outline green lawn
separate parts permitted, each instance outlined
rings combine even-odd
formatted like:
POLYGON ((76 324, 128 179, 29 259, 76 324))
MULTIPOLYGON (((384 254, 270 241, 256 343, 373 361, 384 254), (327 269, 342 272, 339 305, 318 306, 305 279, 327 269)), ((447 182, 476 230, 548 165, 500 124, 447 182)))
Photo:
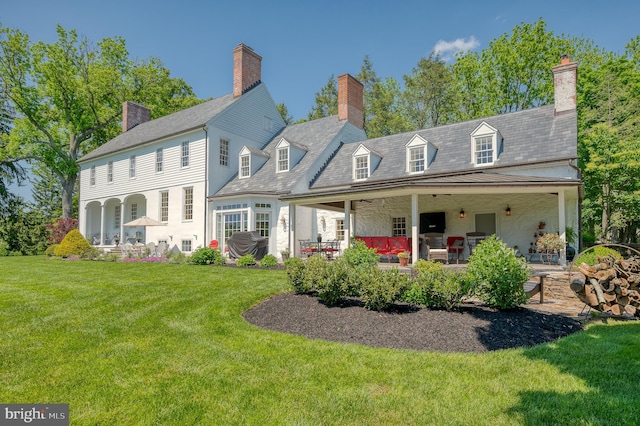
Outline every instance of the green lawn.
POLYGON ((636 322, 593 323, 587 330, 549 345, 481 354, 448 354, 381 349, 320 341, 263 330, 244 322, 242 313, 256 303, 287 288, 284 272, 186 265, 47 260, 41 257, 0 258, 0 403, 69 403, 72 425, 294 424, 299 425, 341 424, 372 425, 380 424, 601 425, 637 425, 640 417, 640 324, 636 322))

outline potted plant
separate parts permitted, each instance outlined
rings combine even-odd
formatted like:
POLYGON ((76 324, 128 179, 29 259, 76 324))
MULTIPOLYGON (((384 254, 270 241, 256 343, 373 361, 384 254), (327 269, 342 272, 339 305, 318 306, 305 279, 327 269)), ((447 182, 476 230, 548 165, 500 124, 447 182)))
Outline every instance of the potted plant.
POLYGON ((113 238, 113 241, 117 247, 119 244, 120 239, 119 234, 115 234, 113 238))
POLYGON ((286 248, 282 250, 281 249, 280 253, 282 257, 283 261, 285 261, 288 259, 289 259, 290 254, 290 250, 287 248, 286 248))
POLYGON ((537 248, 541 252, 542 256, 546 255, 549 260, 552 254, 557 253, 565 247, 565 244, 557 233, 545 233, 540 237, 536 243, 537 248))
POLYGON ((399 252, 398 255, 397 254, 401 266, 407 266, 408 264, 409 253, 405 251, 401 251, 403 252, 399 252))
POLYGON ((540 221, 538 225, 538 229, 544 229, 546 227, 546 223, 544 221, 540 221))

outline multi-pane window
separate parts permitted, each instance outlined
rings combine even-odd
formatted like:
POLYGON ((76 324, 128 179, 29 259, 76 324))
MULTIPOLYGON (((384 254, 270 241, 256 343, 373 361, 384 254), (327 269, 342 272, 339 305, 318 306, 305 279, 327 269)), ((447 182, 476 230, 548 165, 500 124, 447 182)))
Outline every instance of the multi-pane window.
POLYGON ((163 223, 168 221, 169 201, 169 192, 167 191, 163 191, 161 192, 160 193, 160 219, 163 223))
POLYGON ((242 155, 240 158, 240 178, 250 177, 250 156, 248 155, 242 155))
POLYGON ((229 153, 229 141, 225 139, 220 139, 220 151, 219 155, 220 159, 220 165, 226 166, 228 165, 229 153))
POLYGON ((119 229, 121 225, 121 207, 120 205, 116 205, 114 211, 114 228, 119 229))
POLYGON ((95 186, 96 182, 96 170, 95 166, 91 166, 90 171, 90 186, 95 186))
POLYGON ((355 180, 367 179, 369 176, 368 156, 364 155, 362 156, 355 157, 355 180))
POLYGON ((342 219, 337 219, 336 222, 336 239, 341 241, 344 240, 345 233, 344 224, 344 220, 342 219))
POLYGON ((278 162, 277 163, 277 171, 279 172, 288 171, 289 169, 289 150, 288 146, 283 148, 279 148, 277 151, 278 162))
POLYGON ((108 183, 112 183, 113 181, 113 161, 109 161, 107 167, 107 181, 108 183))
POLYGON ((138 218, 138 208, 137 203, 132 203, 131 206, 131 220, 134 220, 138 218))
POLYGON ((189 187, 190 188, 184 188, 183 207, 183 220, 193 220, 193 188, 189 187))
POLYGON ((412 173, 421 172, 425 170, 425 164, 424 149, 423 145, 418 147, 413 147, 409 148, 409 172, 412 173))
POLYGON ((192 240, 182 240, 181 243, 181 251, 186 252, 191 252, 192 250, 192 240))
POLYGON ((492 136, 476 137, 474 141, 475 147, 475 162, 477 165, 484 164, 492 164, 494 160, 493 138, 492 136))
POLYGON ((184 167, 189 167, 190 158, 190 146, 188 141, 186 141, 181 143, 181 167, 186 168, 184 167))
POLYGON ((136 157, 135 155, 131 155, 129 161, 129 178, 132 179, 136 177, 136 157))
POLYGON ((156 173, 160 173, 163 172, 163 148, 158 148, 156 151, 156 173))
POLYGON ((259 232, 261 236, 262 236, 268 241, 270 233, 270 212, 255 212, 255 231, 259 232))
POLYGON ((404 217, 395 217, 393 218, 392 219, 392 235, 395 236, 406 236, 406 218, 404 217))

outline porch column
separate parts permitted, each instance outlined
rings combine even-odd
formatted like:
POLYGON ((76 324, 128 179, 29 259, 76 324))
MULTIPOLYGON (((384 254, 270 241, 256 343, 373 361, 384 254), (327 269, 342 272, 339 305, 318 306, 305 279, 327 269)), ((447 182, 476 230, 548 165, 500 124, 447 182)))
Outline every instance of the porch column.
MULTIPOLYGON (((558 232, 560 237, 562 241, 566 243, 566 229, 565 206, 565 192, 563 188, 558 191, 558 212, 559 216, 558 220, 559 228, 558 232)), ((558 263, 561 265, 566 265, 566 248, 558 253, 558 263)))
POLYGON ((119 235, 119 239, 120 243, 124 243, 125 241, 124 227, 125 219, 125 201, 122 201, 120 207, 121 207, 120 214, 120 222, 119 235))
POLYGON ((100 228, 100 234, 99 239, 100 243, 99 244, 100 246, 104 244, 104 229, 105 215, 105 211, 106 207, 105 206, 105 202, 101 203, 101 207, 100 228))
POLYGON ((343 242, 342 251, 350 247, 351 230, 350 221, 350 208, 351 202, 349 199, 345 199, 344 204, 344 209, 343 232, 343 242))
POLYGON ((289 207, 289 227, 288 236, 289 246, 290 252, 292 257, 296 257, 296 247, 295 243, 296 239, 295 237, 296 227, 295 225, 296 221, 296 216, 295 214, 296 208, 295 204, 290 203, 288 207, 289 207))
POLYGON ((414 266, 419 258, 420 252, 419 254, 418 215, 418 194, 411 194, 411 225, 412 247, 411 246, 412 254, 412 263, 414 266))

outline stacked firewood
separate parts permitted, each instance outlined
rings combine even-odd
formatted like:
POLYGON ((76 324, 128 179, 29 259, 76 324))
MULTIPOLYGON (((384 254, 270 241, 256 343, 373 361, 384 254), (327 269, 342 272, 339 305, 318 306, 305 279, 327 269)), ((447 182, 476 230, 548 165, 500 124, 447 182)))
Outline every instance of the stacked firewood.
POLYGON ((579 272, 571 281, 570 287, 583 302, 597 310, 615 315, 628 315, 640 317, 640 256, 635 256, 625 260, 612 256, 605 256, 598 259, 599 263, 594 266, 590 266, 585 263, 580 264, 578 268, 579 272))

